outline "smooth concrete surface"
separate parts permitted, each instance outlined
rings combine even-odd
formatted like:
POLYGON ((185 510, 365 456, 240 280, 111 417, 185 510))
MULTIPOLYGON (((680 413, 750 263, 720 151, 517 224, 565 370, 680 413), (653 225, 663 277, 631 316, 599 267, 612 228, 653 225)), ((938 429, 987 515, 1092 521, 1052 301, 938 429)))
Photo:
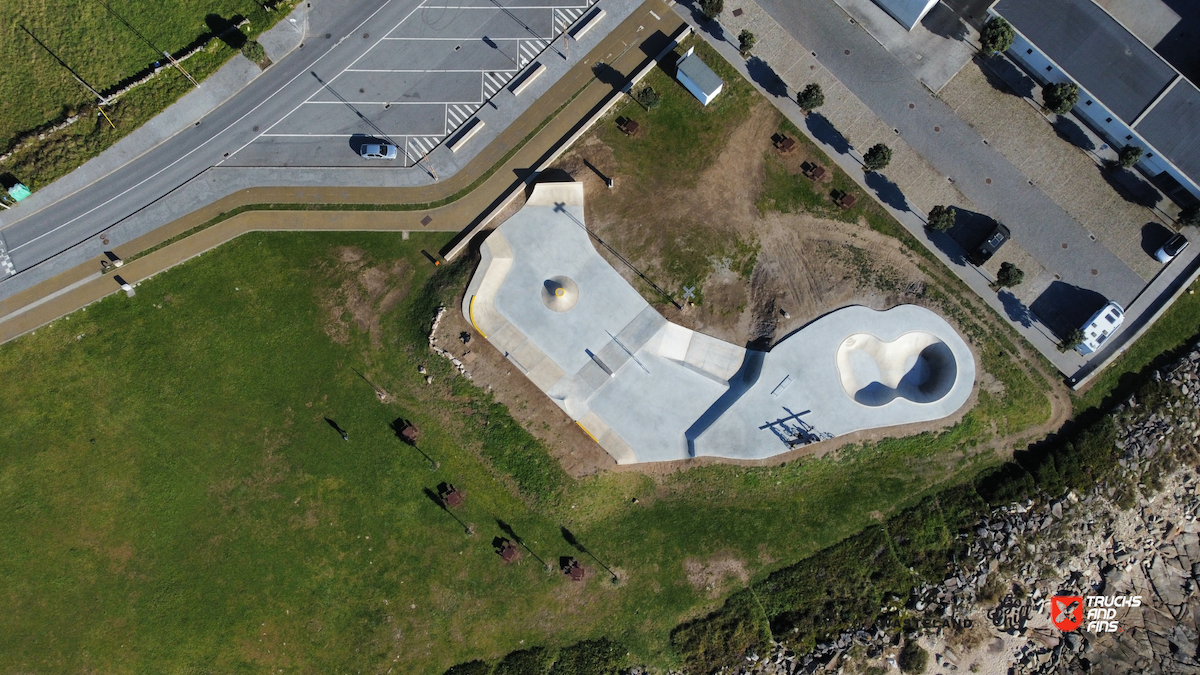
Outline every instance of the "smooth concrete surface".
POLYGON ((462 311, 471 324, 620 463, 679 460, 700 455, 753 459, 769 457, 806 444, 863 429, 934 420, 951 415, 968 401, 975 382, 974 358, 964 341, 944 320, 925 308, 906 305, 882 312, 856 306, 835 311, 784 339, 770 352, 749 350, 668 322, 597 253, 584 222, 584 194, 582 183, 539 183, 523 208, 490 234, 481 247, 481 262, 465 293, 462 311))

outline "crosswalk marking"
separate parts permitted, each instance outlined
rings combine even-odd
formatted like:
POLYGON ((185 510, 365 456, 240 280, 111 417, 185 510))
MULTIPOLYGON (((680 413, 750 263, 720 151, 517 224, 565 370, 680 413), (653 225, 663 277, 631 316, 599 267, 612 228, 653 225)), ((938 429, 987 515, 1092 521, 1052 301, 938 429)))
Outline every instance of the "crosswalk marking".
POLYGON ((15 275, 16 273, 15 267, 10 257, 3 237, 0 237, 0 277, 5 277, 15 275))

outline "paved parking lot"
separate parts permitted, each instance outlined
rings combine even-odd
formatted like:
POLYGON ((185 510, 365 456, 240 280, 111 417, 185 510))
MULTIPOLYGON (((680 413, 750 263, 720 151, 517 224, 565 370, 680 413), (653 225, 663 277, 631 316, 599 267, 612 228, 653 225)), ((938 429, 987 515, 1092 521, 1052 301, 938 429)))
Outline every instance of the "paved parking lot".
POLYGON ((402 148, 397 163, 410 167, 452 135, 516 75, 538 58, 562 59, 569 47, 562 36, 565 29, 581 18, 597 0, 463 0, 451 3, 425 0, 396 24, 365 25, 362 33, 343 38, 349 40, 374 40, 374 44, 351 64, 336 72, 309 71, 312 95, 272 125, 263 128, 256 140, 227 159, 227 164, 245 166, 363 166, 357 152, 363 143, 384 140, 402 148))

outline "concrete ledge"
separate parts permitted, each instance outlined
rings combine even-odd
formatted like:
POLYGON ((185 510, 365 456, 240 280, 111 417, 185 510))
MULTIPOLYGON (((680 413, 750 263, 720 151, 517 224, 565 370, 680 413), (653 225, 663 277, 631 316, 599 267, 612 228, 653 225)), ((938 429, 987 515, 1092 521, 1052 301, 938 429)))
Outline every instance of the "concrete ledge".
POLYGON ((570 36, 577 40, 587 33, 592 28, 607 14, 603 9, 598 9, 592 16, 574 28, 570 32, 570 36))
POLYGON ((486 126, 484 122, 478 118, 474 118, 469 124, 468 128, 460 134, 458 138, 449 145, 450 150, 456 153, 464 147, 471 138, 477 134, 480 130, 486 126))
POLYGON ((519 95, 540 76, 547 70, 546 66, 538 62, 534 62, 533 67, 527 70, 525 74, 519 77, 517 82, 509 87, 511 92, 515 95, 519 95))

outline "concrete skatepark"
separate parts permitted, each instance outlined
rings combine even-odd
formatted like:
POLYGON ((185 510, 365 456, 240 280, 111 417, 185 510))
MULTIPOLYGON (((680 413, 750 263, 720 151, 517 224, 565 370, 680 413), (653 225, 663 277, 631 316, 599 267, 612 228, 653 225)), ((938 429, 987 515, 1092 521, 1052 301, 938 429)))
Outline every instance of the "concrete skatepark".
POLYGON ((882 312, 856 305, 831 312, 783 339, 768 352, 743 348, 666 321, 596 250, 584 225, 584 191, 581 183, 542 183, 535 186, 524 207, 482 241, 480 263, 464 297, 462 311, 472 325, 621 464, 677 460, 701 456, 760 460, 812 443, 862 430, 936 420, 952 415, 967 402, 973 389, 976 370, 971 350, 949 324, 928 309, 906 304, 882 312))

